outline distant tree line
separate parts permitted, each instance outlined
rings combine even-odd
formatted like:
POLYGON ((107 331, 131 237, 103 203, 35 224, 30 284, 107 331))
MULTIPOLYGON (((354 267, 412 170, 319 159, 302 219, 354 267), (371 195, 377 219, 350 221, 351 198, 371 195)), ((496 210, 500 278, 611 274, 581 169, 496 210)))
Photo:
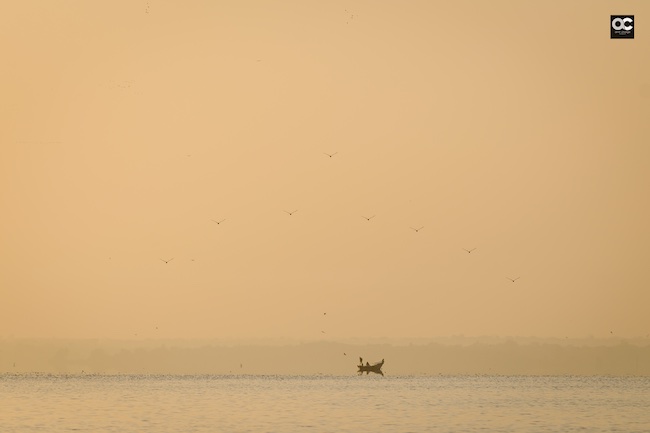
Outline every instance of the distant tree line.
POLYGON ((550 343, 534 344, 521 344, 511 341, 486 344, 452 345, 433 343, 419 345, 353 344, 326 342, 281 345, 227 345, 208 344, 200 345, 151 342, 147 343, 87 340, 0 340, 0 373, 109 374, 219 374, 346 375, 355 374, 359 356, 371 362, 385 359, 384 373, 388 375, 452 375, 483 374, 506 375, 629 375, 650 376, 650 345, 634 345, 623 342, 616 345, 571 346, 550 343))

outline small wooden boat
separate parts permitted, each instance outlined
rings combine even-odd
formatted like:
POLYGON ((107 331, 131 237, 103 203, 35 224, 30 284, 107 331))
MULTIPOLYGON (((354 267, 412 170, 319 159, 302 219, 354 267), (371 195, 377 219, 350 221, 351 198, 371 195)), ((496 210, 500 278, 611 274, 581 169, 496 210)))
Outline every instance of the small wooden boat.
POLYGON ((367 361, 365 365, 363 363, 362 358, 360 358, 360 363, 358 366, 358 373, 361 375, 365 371, 367 375, 370 372, 383 375, 383 373, 381 369, 384 363, 384 359, 380 362, 371 365, 367 361))

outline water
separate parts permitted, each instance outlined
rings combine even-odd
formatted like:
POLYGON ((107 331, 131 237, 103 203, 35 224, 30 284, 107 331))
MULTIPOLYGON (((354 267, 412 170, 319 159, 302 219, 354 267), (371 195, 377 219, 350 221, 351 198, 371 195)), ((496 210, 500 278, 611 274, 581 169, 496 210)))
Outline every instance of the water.
POLYGON ((357 376, 110 376, 0 375, 0 433, 59 432, 278 432, 468 432, 650 432, 650 377, 585 377, 485 376, 383 377, 372 375, 357 376))

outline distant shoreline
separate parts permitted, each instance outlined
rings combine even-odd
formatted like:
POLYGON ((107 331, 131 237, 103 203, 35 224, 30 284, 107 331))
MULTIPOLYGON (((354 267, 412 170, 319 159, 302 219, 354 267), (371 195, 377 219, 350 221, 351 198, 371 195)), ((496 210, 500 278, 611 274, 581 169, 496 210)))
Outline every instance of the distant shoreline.
POLYGON ((146 340, 70 339, 4 339, 0 340, 0 373, 41 373, 74 374, 82 372, 89 374, 214 374, 345 375, 355 373, 359 356, 371 362, 386 359, 384 371, 387 375, 400 376, 423 375, 581 375, 650 376, 650 343, 631 339, 590 339, 584 340, 558 339, 460 339, 436 341, 420 344, 397 344, 378 341, 371 343, 353 343, 333 341, 307 342, 287 341, 283 344, 261 344, 224 342, 219 340, 146 340))

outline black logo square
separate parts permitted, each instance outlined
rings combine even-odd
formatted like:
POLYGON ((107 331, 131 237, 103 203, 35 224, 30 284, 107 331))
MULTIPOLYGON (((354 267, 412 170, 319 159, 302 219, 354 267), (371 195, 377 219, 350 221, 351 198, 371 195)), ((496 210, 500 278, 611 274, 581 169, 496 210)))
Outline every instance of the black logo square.
POLYGON ((623 38, 630 39, 634 39, 634 15, 611 15, 610 24, 610 31, 611 29, 610 38, 613 39, 623 38))

